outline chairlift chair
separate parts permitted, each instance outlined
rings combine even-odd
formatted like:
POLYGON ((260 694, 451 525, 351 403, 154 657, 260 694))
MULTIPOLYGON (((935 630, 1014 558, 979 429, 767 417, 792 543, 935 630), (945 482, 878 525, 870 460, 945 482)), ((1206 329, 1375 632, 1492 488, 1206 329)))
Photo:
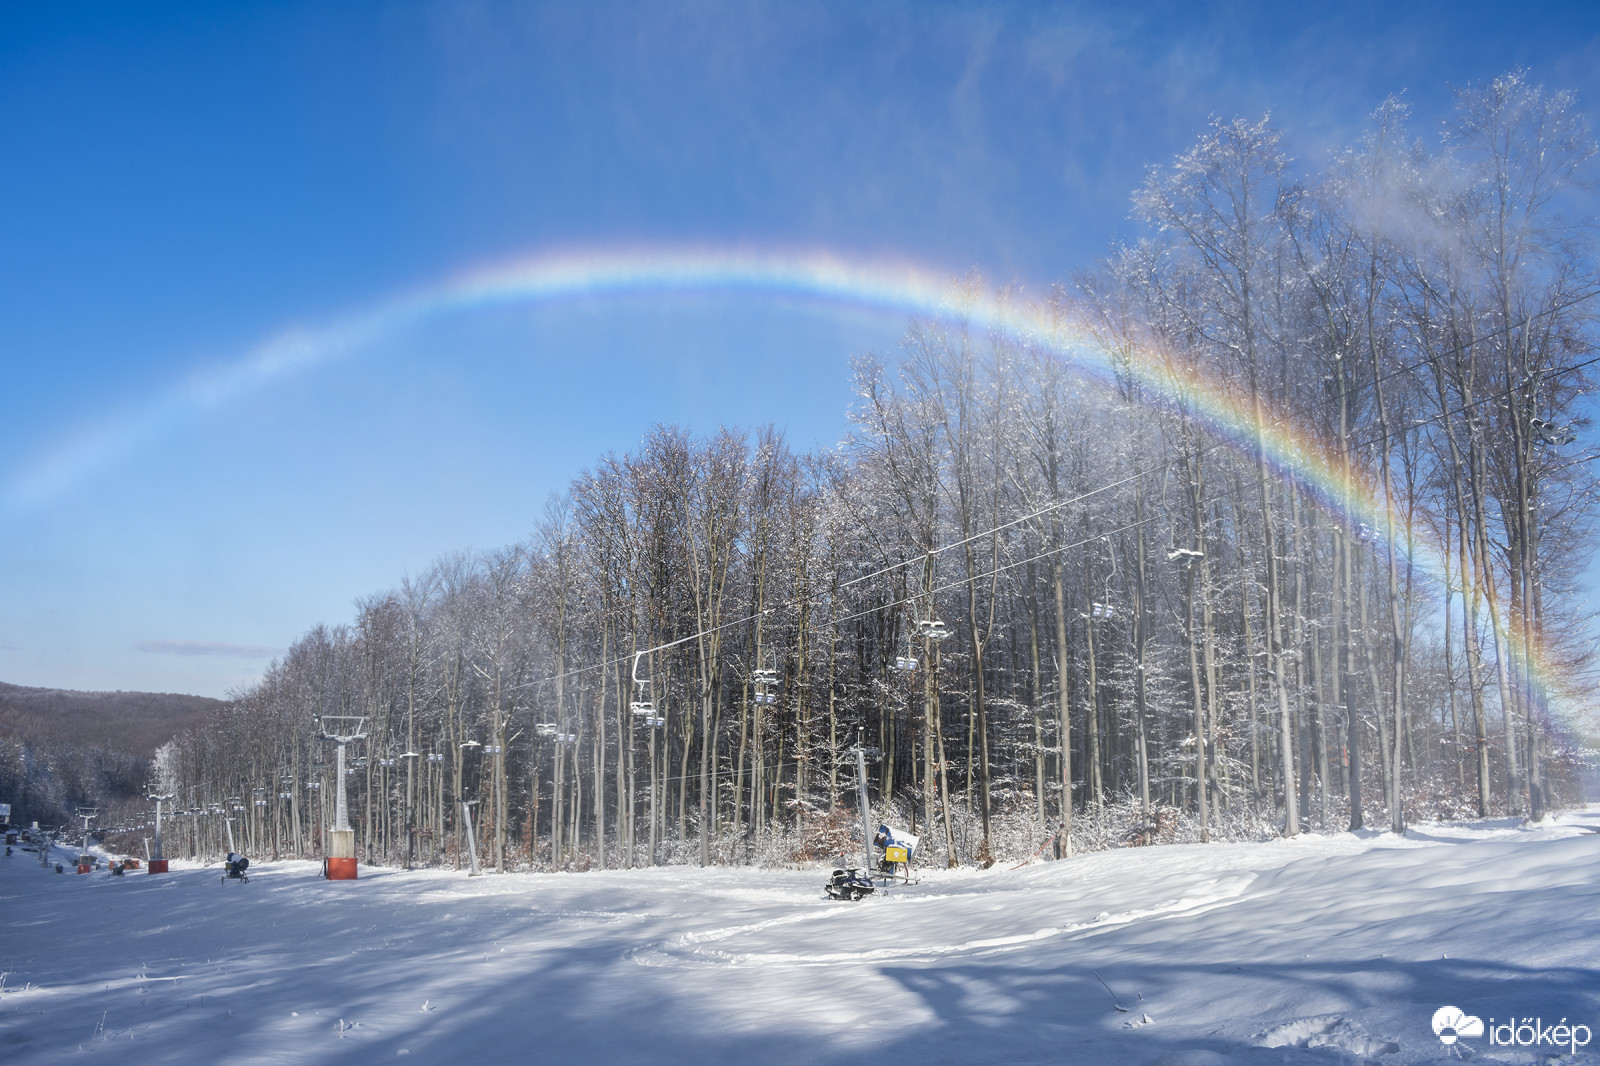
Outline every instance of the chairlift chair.
POLYGON ((1532 443, 1537 446, 1560 447, 1574 442, 1577 438, 1570 426, 1559 426, 1547 420, 1537 418, 1530 421, 1529 426, 1532 433, 1532 443))
POLYGON ((770 652, 765 654, 765 665, 753 669, 750 676, 755 689, 754 702, 760 705, 768 705, 775 704, 777 697, 772 690, 780 684, 775 653, 770 652))
POLYGON ((946 639, 949 635, 949 631, 946 625, 938 618, 917 620, 916 627, 919 635, 927 639, 936 640, 946 639))
POLYGON ((651 682, 648 677, 640 678, 640 663, 646 657, 646 652, 636 652, 632 666, 632 679, 635 686, 635 696, 630 705, 631 713, 643 717, 653 716, 655 710, 650 692, 651 682))
POLYGON ((904 652, 896 656, 894 663, 894 669, 901 671, 914 671, 919 664, 912 643, 912 637, 909 629, 906 634, 904 652))

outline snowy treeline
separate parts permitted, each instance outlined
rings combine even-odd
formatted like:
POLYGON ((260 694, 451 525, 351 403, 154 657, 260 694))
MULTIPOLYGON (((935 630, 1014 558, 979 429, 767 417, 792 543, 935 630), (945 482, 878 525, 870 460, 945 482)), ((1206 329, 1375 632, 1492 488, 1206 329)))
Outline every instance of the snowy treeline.
POLYGON ((1574 207, 1595 148, 1570 99, 1512 75, 1464 92, 1441 141, 1425 146, 1393 100, 1379 109, 1364 140, 1316 174, 1298 174, 1269 122, 1219 121, 1134 196, 1146 234, 1050 296, 1050 313, 1092 335, 1121 371, 1090 381, 1043 338, 981 331, 956 320, 915 322, 895 358, 857 360, 853 436, 836 451, 796 455, 774 431, 652 429, 632 453, 606 456, 576 478, 527 542, 473 557, 454 556, 362 602, 353 624, 312 630, 206 728, 181 737, 168 756, 180 808, 234 805, 254 850, 314 854, 331 816, 333 749, 317 740, 314 715, 366 715, 370 738, 349 776, 353 820, 369 861, 453 861, 461 842, 458 796, 474 796, 480 853, 494 864, 621 865, 821 855, 848 843, 858 742, 882 753, 868 768, 873 803, 924 834, 926 862, 1028 854, 1066 820, 1078 845, 1387 823, 1442 813, 1543 811, 1573 797, 1592 655, 1575 593, 1594 530, 1595 477, 1578 430, 1598 308, 1592 226, 1574 207), (1253 430, 1227 439, 1207 406, 1220 390, 1253 430), (1329 476, 1285 477, 1273 440, 1329 476), (1390 498, 1394 537, 1383 520, 1347 501, 1390 498))
POLYGON ((58 738, 21 738, 0 736, 0 797, 12 805, 12 820, 21 826, 37 820, 44 826, 70 825, 79 805, 108 806, 138 794, 148 768, 148 760, 101 745, 77 744, 58 738))

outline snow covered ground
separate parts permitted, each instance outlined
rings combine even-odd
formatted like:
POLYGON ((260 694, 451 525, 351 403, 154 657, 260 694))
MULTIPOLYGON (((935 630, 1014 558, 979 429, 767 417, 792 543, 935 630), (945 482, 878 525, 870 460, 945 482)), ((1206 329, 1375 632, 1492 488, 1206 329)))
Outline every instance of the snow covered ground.
POLYGON ((256 863, 248 885, 221 883, 219 870, 175 863, 169 875, 53 874, 26 853, 0 860, 0 1063, 49 1063, 118 1054, 171 1063, 451 1062, 706 1063, 1278 1063, 1429 1062, 1469 1056, 1476 1062, 1600 1062, 1600 1040, 1574 1054, 1549 1042, 1550 1026, 1600 1028, 1600 834, 1600 806, 1533 828, 1505 821, 1415 828, 1407 837, 1338 835, 1265 843, 1125 849, 1015 870, 923 871, 921 883, 853 904, 823 899, 824 870, 667 868, 603 873, 467 877, 459 872, 363 870, 359 882, 321 882, 312 862, 256 863), (1429 1022, 1445 1004, 1482 1018, 1487 1032, 1446 1047, 1429 1022), (1509 1019, 1540 1019, 1547 1039, 1535 1049, 1490 1042, 1509 1019))

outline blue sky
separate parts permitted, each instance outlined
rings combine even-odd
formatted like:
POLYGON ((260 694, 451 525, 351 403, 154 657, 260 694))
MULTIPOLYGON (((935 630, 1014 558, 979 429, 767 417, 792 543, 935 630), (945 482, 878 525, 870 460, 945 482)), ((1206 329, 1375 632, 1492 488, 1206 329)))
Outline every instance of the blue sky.
POLYGON ((1591 115, 1600 90, 1600 9, 1591 4, 1157 4, 1153 5, 348 3, 7 5, 0 9, 0 507, 0 680, 21 684, 224 694, 316 622, 348 620, 353 598, 388 586, 447 550, 492 547, 527 534, 551 492, 606 450, 632 448, 651 423, 781 425, 799 448, 834 441, 844 432, 850 355, 891 348, 905 321, 894 314, 732 294, 589 299, 453 313, 211 404, 160 415, 187 383, 233 366, 265 338, 320 325, 481 265, 553 250, 641 246, 824 249, 1043 290, 1130 233, 1129 196, 1146 170, 1187 147, 1210 115, 1273 115, 1308 166, 1353 137, 1384 95, 1405 91, 1421 136, 1431 136, 1455 86, 1525 66, 1547 87, 1574 89, 1591 115), (144 426, 36 494, 18 492, 85 439, 131 424, 144 426))

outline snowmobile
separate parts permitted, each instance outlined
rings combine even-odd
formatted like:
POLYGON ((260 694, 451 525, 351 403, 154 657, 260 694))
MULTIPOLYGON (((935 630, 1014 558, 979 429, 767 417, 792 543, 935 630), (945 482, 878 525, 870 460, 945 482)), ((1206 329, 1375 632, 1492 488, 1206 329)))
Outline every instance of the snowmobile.
POLYGON ((830 898, 841 900, 858 900, 875 891, 875 887, 870 876, 865 872, 857 868, 839 868, 834 870, 832 875, 824 889, 830 898))

